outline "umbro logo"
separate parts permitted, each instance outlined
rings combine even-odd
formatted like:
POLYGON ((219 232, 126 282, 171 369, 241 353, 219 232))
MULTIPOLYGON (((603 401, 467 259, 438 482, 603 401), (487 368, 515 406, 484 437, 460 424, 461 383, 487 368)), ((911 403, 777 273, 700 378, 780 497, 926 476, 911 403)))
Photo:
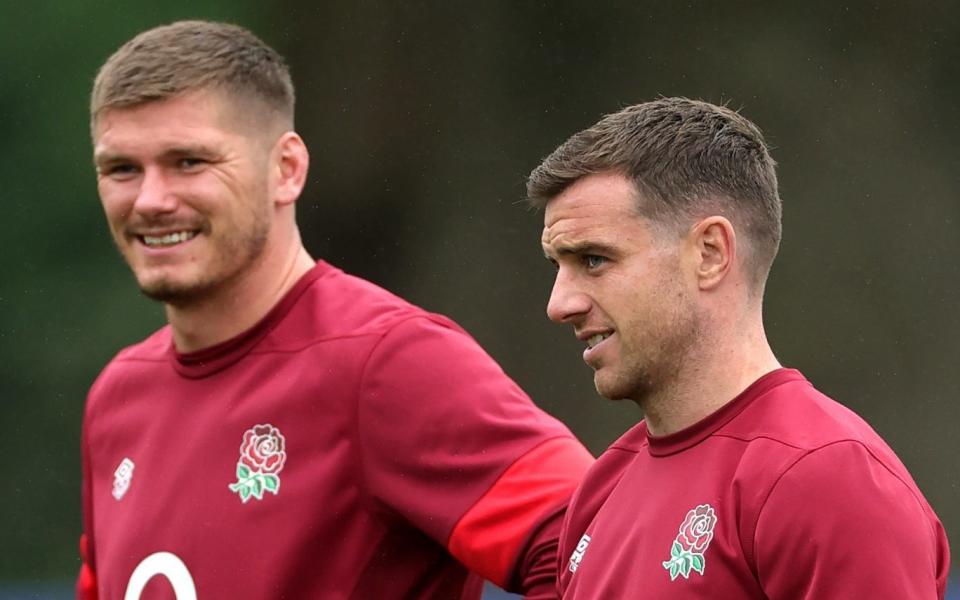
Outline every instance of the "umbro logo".
POLYGON ((114 478, 112 490, 112 496, 119 502, 127 492, 131 484, 135 465, 131 459, 125 457, 116 469, 114 473, 114 478))
POLYGON ((590 535, 584 534, 581 538, 570 558, 568 568, 571 573, 576 572, 591 540, 590 535))

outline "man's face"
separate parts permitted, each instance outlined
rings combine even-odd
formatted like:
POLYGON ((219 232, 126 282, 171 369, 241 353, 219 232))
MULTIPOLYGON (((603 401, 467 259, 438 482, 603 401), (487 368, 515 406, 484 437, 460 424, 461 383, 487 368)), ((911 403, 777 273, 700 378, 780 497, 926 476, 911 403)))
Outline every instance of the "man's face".
POLYGON ((267 242, 273 216, 268 190, 269 141, 243 127, 223 96, 213 91, 200 91, 126 108, 108 109, 102 113, 94 129, 94 150, 99 193, 114 240, 146 295, 177 306, 205 299, 235 279, 260 256, 267 242))
POLYGON ((545 254, 558 269, 547 310, 551 320, 572 325, 578 338, 587 345, 582 358, 594 371, 595 384, 599 394, 612 399, 632 399, 642 404, 644 399, 669 384, 684 363, 698 335, 698 319, 692 290, 682 275, 682 240, 680 235, 655 227, 652 222, 637 214, 637 190, 626 178, 618 174, 607 173, 591 175, 580 179, 546 205, 542 243, 545 254))

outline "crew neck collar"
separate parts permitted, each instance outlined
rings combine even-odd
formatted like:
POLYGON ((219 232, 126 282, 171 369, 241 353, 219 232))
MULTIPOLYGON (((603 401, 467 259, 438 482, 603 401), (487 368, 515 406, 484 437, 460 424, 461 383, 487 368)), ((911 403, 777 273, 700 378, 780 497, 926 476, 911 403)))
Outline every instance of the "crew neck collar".
POLYGON ((274 307, 254 326, 232 338, 204 349, 188 353, 181 353, 176 351, 171 337, 168 349, 168 356, 175 370, 184 377, 195 379, 210 376, 234 364, 251 351, 286 315, 312 283, 334 268, 323 261, 318 262, 294 284, 274 307))
POLYGON ((666 456, 680 452, 697 444, 713 434, 739 414, 748 406, 771 389, 782 384, 793 381, 805 381, 803 375, 795 369, 779 368, 762 376, 744 390, 732 400, 713 413, 689 427, 665 436, 651 436, 644 422, 644 430, 649 447, 650 454, 654 456, 666 456))

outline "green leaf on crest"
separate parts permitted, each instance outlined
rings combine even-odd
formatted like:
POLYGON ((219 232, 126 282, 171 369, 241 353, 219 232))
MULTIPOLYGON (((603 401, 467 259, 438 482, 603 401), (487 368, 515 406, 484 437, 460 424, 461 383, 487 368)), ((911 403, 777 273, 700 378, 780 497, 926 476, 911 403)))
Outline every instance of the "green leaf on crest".
POLYGON ((689 554, 685 554, 680 562, 680 570, 684 578, 688 578, 692 565, 692 555, 688 553, 689 554))
POLYGON ((705 564, 705 560, 703 556, 699 554, 692 554, 692 568, 702 575, 704 574, 705 564))
POLYGON ((671 557, 678 558, 682 553, 682 547, 678 541, 674 541, 671 550, 671 557))
POLYGON ((279 486, 279 479, 274 475, 271 474, 263 476, 263 480, 266 490, 276 494, 278 490, 279 486))

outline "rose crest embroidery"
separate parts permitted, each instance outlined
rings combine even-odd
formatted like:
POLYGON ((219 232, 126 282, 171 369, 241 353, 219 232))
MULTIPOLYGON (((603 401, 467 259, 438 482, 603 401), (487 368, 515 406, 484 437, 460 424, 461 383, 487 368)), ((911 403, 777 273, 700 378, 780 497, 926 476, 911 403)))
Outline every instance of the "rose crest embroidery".
POLYGON ((244 433, 240 449, 240 457, 236 467, 237 481, 229 485, 229 489, 237 494, 245 504, 251 497, 261 500, 265 491, 277 495, 280 488, 279 473, 283 468, 286 459, 285 439, 277 428, 269 424, 256 425, 244 433))
POLYGON ((704 554, 713 537, 713 531, 717 521, 714 509, 708 504, 702 504, 693 509, 689 510, 671 547, 671 560, 662 562, 663 568, 669 571, 672 582, 681 574, 686 580, 692 570, 696 571, 702 576, 705 570, 705 559, 704 554))

